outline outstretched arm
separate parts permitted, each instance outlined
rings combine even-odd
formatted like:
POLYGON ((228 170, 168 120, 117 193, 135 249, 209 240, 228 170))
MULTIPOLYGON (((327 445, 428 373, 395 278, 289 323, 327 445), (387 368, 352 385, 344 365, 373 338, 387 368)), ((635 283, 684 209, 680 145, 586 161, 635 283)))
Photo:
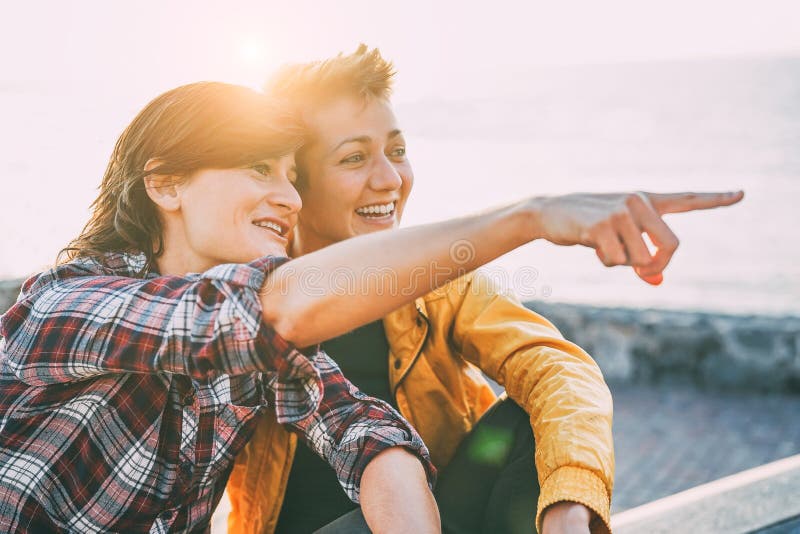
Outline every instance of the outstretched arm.
POLYGON ((447 282, 535 239, 544 239, 560 245, 582 245, 594 248, 605 265, 631 265, 646 282, 657 284, 678 244, 677 238, 661 217, 666 214, 731 205, 741 200, 743 193, 688 193, 666 194, 642 193, 580 194, 552 197, 536 197, 478 215, 432 224, 361 236, 338 243, 288 262, 274 271, 263 288, 261 296, 265 318, 282 336, 300 346, 307 346, 331 338, 376 319, 447 282), (645 232, 658 249, 651 254, 643 238, 645 232))

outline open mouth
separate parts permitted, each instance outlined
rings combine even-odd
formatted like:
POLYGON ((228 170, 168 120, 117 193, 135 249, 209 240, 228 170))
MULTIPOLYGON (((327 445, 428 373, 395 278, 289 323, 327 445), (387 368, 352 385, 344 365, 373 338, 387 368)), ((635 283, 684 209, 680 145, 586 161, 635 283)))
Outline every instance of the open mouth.
POLYGON ((288 226, 284 226, 280 223, 274 220, 270 219, 259 219, 253 221, 252 224, 258 227, 267 229, 273 232, 279 236, 283 238, 288 230, 288 226))
POLYGON ((394 201, 384 204, 373 204, 360 207, 355 210, 358 215, 368 219, 387 219, 393 217, 395 212, 396 202, 394 201))

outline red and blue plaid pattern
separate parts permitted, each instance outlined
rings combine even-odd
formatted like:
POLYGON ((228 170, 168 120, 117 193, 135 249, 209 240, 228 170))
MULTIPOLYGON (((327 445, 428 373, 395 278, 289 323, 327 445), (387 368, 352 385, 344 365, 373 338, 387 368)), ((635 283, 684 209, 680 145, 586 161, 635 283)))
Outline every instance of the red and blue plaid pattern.
POLYGON ((226 484, 234 458, 251 436, 259 409, 274 408, 279 421, 294 431, 331 464, 347 494, 357 503, 361 476, 370 459, 388 447, 403 446, 420 456, 431 484, 436 474, 426 448, 413 428, 387 404, 362 394, 344 378, 335 363, 319 349, 305 356, 264 323, 258 292, 269 273, 288 258, 263 258, 246 265, 220 265, 206 272, 180 277, 149 275, 137 277, 145 262, 142 255, 110 254, 100 262, 81 258, 27 280, 16 304, 0 319, 0 531, 173 532, 205 530, 226 484))

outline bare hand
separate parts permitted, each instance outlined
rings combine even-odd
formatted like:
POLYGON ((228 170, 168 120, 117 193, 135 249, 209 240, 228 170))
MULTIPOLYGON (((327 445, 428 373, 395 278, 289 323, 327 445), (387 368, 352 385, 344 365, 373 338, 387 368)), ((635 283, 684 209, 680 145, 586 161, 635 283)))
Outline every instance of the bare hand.
POLYGON ((541 237, 559 245, 571 245, 580 244, 593 248, 605 266, 626 265, 632 266, 639 277, 650 284, 657 285, 663 281, 663 272, 679 244, 679 240, 662 218, 664 214, 716 208, 735 204, 744 197, 743 191, 714 193, 677 193, 663 194, 651 193, 575 194, 539 199, 540 225, 543 230, 541 237), (657 249, 652 255, 643 238, 646 233, 657 249))
POLYGON ((575 502, 564 501, 549 506, 544 512, 542 528, 542 534, 589 534, 590 530, 589 526, 593 512, 583 505, 575 502))

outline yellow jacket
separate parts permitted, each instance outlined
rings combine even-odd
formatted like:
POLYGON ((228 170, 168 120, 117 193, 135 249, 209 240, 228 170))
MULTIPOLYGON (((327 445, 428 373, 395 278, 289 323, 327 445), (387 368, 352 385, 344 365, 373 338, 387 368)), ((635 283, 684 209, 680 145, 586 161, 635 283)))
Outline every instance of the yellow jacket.
MULTIPOLYGON (((551 504, 562 501, 580 502, 596 512, 604 522, 593 522, 592 532, 610 531, 610 498, 613 484, 614 458, 612 436, 612 399, 598 366, 586 352, 564 339, 549 321, 522 306, 514 296, 500 290, 479 271, 454 281, 383 318, 390 349, 390 383, 401 413, 414 425, 428 446, 434 462, 440 470, 448 463, 460 442, 496 398, 480 371, 506 387, 507 394, 529 413, 536 443, 535 460, 541 489, 536 520, 537 529, 541 532, 542 511, 551 504)), ((296 446, 296 437, 277 424, 273 412, 264 413, 252 439, 237 458, 227 487, 233 509, 228 519, 229 533, 274 532, 296 446)))

